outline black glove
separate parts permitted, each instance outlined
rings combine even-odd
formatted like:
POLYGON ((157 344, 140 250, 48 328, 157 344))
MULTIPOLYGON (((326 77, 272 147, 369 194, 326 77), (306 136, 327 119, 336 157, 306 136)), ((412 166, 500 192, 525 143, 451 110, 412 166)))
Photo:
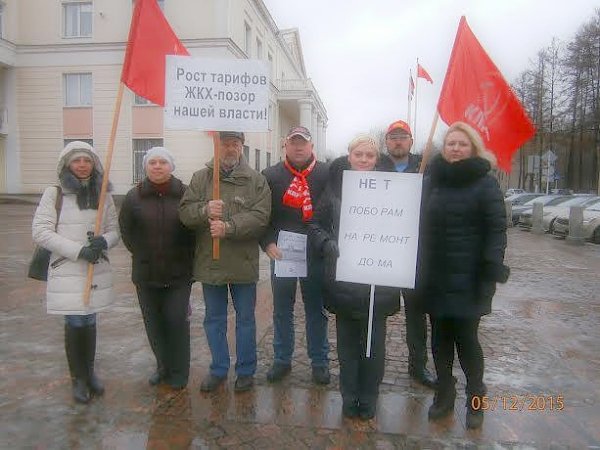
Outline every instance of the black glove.
POLYGON ((92 249, 100 251, 105 250, 108 248, 107 242, 105 238, 101 235, 99 236, 92 236, 88 238, 89 242, 89 245, 92 249))
POLYGON ((101 250, 97 250, 91 247, 86 246, 82 248, 80 252, 79 251, 78 259, 83 259, 90 263, 96 263, 98 260, 101 254, 101 250))
POLYGON ((338 245, 336 241, 332 239, 329 239, 324 243, 322 249, 324 258, 325 257, 336 259, 339 257, 339 249, 338 245))

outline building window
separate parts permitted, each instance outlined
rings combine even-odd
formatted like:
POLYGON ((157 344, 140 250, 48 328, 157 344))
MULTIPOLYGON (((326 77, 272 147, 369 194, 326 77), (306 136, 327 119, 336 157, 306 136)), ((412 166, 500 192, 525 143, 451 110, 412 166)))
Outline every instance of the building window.
POLYGON ((134 105, 138 106, 147 105, 156 105, 144 97, 134 94, 134 105))
POLYGON ((271 154, 270 152, 266 152, 266 167, 270 167, 271 165, 271 154))
POLYGON ((147 151, 151 148, 157 146, 163 146, 163 138, 156 138, 154 139, 133 139, 132 143, 133 153, 133 184, 137 183, 142 180, 145 176, 145 171, 143 165, 143 159, 147 151))
POLYGON ((256 171, 260 171, 261 169, 260 161, 261 155, 260 149, 255 149, 255 169, 256 171))
POLYGON ((256 58, 261 60, 263 51, 262 46, 262 42, 258 37, 256 40, 256 58))
POLYGON ((64 37, 92 37, 92 2, 65 2, 62 4, 63 10, 63 22, 64 26, 63 31, 64 37))
POLYGON ((249 162, 249 146, 245 145, 243 147, 243 154, 246 161, 247 162, 249 162))
POLYGON ((81 73, 79 74, 63 74, 64 82, 64 94, 65 106, 92 106, 92 73, 81 73))
POLYGON ((245 48, 246 54, 249 58, 250 57, 251 45, 251 40, 252 34, 250 25, 248 23, 244 22, 245 32, 245 48))
POLYGON ((268 53, 269 74, 269 75, 272 79, 273 77, 274 70, 273 63, 273 57, 271 53, 268 53))

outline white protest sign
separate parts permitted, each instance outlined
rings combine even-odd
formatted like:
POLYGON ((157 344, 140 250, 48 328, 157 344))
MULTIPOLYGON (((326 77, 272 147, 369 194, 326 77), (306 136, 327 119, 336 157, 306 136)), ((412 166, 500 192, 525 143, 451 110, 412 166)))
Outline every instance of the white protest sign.
POLYGON ((266 62, 258 60, 234 59, 213 59, 168 55, 166 59, 164 124, 167 129, 183 129, 223 131, 263 132, 268 131, 268 121, 269 71, 266 62))
POLYGON ((344 171, 338 245, 341 252, 337 262, 336 280, 394 287, 414 288, 415 280, 422 183, 422 175, 384 172, 344 171))

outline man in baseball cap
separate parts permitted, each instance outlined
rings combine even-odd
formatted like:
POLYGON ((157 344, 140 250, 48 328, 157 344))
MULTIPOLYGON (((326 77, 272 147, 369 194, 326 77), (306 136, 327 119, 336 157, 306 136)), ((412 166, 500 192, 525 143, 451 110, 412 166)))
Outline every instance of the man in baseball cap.
POLYGON ((412 133, 410 127, 407 123, 401 120, 397 120, 389 125, 386 134, 386 140, 387 156, 392 160, 397 172, 414 173, 418 172, 420 161, 420 157, 409 153, 413 144, 412 133))
MULTIPOLYGON (((270 221, 266 232, 261 239, 261 246, 272 261, 283 258, 282 250, 277 246, 279 234, 281 230, 308 235, 308 225, 313 215, 313 206, 317 204, 327 184, 328 176, 328 167, 325 163, 318 161, 313 152, 314 148, 310 131, 304 126, 294 126, 288 132, 284 141, 285 160, 262 171, 270 187, 272 195, 270 221)), ((322 265, 320 256, 310 244, 307 248, 307 276, 299 278, 275 276, 273 263, 271 267, 271 282, 273 295, 274 353, 273 363, 267 374, 267 380, 271 383, 279 382, 291 372, 295 341, 294 308, 297 286, 300 283, 305 312, 305 325, 308 356, 311 361, 313 383, 327 385, 330 381, 328 354, 329 347, 327 335, 327 317, 324 313, 321 290, 322 278, 322 265)))
POLYGON ((299 136, 303 138, 303 139, 307 141, 311 141, 312 137, 310 132, 306 127, 300 126, 295 126, 290 129, 286 137, 286 141, 294 137, 295 136, 299 136))
MULTIPOLYGON (((408 365, 409 376, 416 381, 427 387, 434 388, 436 382, 435 377, 426 369, 427 355, 427 335, 426 314, 423 309, 422 303, 413 290, 404 289, 403 293, 406 322, 406 340, 409 352, 408 365)), ((382 160, 386 158, 392 163, 397 172, 408 173, 418 173, 421 157, 410 153, 413 142, 411 127, 404 120, 397 120, 388 126, 385 139, 387 154, 382 156, 382 160)))

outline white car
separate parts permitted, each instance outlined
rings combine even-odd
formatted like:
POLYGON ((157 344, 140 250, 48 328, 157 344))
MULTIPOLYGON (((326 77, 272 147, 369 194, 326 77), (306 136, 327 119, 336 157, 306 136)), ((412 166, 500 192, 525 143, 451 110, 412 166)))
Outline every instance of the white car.
MULTIPOLYGON (((583 212, 583 234, 585 239, 595 244, 600 244, 600 203, 596 203, 595 205, 587 207, 583 212)), ((569 215, 557 217, 554 223, 553 229, 552 231, 555 236, 566 237, 569 233, 569 215)))
MULTIPOLYGON (((548 206, 543 208, 542 227, 545 232, 552 232, 555 220, 559 216, 569 216, 571 206, 581 206, 585 208, 598 204, 600 204, 600 197, 590 194, 576 194, 570 199, 555 206, 548 206)), ((522 228, 529 229, 533 227, 533 210, 525 211, 519 216, 518 226, 522 228)))
POLYGON ((505 199, 506 198, 512 195, 517 194, 525 193, 526 192, 524 189, 514 188, 509 188, 511 189, 507 189, 504 195, 505 199))

